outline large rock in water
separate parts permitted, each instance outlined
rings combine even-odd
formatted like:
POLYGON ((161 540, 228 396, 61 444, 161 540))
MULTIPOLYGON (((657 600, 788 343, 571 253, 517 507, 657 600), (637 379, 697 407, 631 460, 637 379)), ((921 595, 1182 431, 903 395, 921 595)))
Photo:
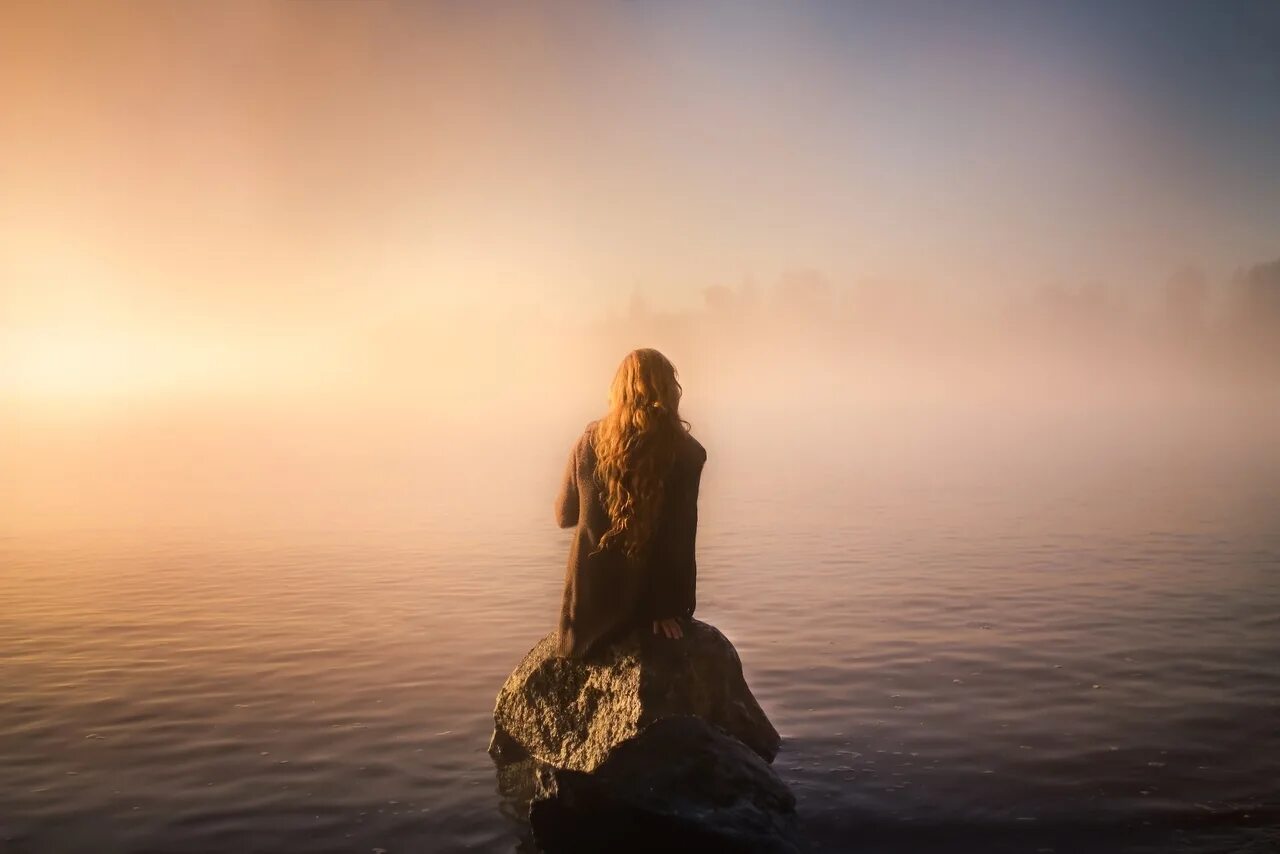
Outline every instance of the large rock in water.
POLYGON ((712 625, 689 619, 682 640, 669 640, 638 631, 606 650, 598 661, 563 659, 555 656, 555 632, 542 639, 530 652, 502 686, 495 707, 495 731, 488 750, 497 761, 505 763, 531 758, 552 768, 591 772, 603 763, 613 747, 635 736, 653 722, 669 717, 692 715, 724 730, 769 763, 777 753, 781 739, 746 685, 738 655, 731 643, 712 625))
POLYGON ((592 774, 569 770, 553 770, 546 790, 532 803, 529 815, 535 844, 542 850, 559 854, 679 850, 713 854, 796 854, 795 797, 767 763, 745 745, 697 717, 663 717, 632 738, 618 745, 592 774))

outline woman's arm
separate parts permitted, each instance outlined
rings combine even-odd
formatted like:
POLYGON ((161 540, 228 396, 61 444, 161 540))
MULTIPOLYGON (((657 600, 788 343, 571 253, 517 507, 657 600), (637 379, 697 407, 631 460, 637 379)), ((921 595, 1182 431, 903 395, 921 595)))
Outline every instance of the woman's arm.
POLYGON ((574 444, 571 451, 561 485, 559 493, 555 502, 555 517, 559 528, 568 528, 573 527, 577 524, 579 516, 579 497, 576 474, 579 445, 580 440, 574 444))
POLYGON ((671 549, 667 558, 652 568, 655 574, 654 602, 654 620, 691 617, 696 607, 696 538, 698 519, 697 505, 702 469, 707 457, 701 452, 680 491, 680 508, 673 521, 671 549))

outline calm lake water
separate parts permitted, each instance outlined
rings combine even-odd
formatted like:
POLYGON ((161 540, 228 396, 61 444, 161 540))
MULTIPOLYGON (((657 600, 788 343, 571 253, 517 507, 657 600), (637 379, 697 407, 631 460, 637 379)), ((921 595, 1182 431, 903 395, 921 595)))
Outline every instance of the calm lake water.
MULTIPOLYGON (((786 741, 774 766, 796 791, 806 838, 815 851, 1275 851, 1280 820, 1280 457, 1265 431, 1206 430, 1138 439, 1064 427, 1053 434, 1022 430, 1015 441, 964 430, 944 441, 883 440, 832 424, 822 442, 836 451, 768 449, 702 433, 710 454, 701 504, 699 617, 720 627, 740 650, 749 683, 786 741)), ((6 537, 0 552, 0 851, 529 851, 524 826, 500 798, 486 749, 494 696, 512 666, 554 622, 569 535, 550 524, 558 459, 496 514, 462 491, 407 530, 81 532, 6 537)))

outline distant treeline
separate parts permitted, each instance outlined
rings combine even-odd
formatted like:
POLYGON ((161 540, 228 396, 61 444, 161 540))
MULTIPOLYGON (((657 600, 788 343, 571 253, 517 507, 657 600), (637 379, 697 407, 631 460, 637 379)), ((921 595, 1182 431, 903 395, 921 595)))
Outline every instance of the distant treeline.
POLYGON ((620 340, 665 342, 716 364, 719 373, 737 364, 743 376, 767 374, 771 364, 865 371, 890 370, 915 377, 1002 376, 1024 381, 1038 371, 1047 377, 1074 375, 1098 379, 1190 379, 1212 381, 1280 380, 1280 259, 1240 270, 1224 281, 1214 282, 1192 265, 1172 273, 1160 288, 1142 294, 1089 283, 1072 287, 1052 285, 987 301, 953 289, 887 282, 838 283, 819 271, 787 273, 765 288, 748 279, 736 285, 716 285, 702 289, 703 303, 697 310, 669 311, 651 307, 642 295, 634 295, 626 311, 593 324, 596 339, 605 351, 620 340))

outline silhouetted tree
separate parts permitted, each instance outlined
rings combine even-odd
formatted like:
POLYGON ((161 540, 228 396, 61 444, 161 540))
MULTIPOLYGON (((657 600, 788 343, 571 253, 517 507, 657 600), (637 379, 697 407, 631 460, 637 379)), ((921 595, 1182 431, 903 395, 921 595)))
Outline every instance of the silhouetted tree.
POLYGON ((1241 286, 1242 308, 1253 318, 1262 323, 1265 327, 1274 329, 1280 322, 1280 259, 1254 266, 1241 276, 1241 286))
POLYGON ((1273 357, 1280 356, 1280 259, 1259 265, 1236 274, 1232 283, 1232 300, 1229 332, 1233 337, 1233 348, 1246 359, 1244 366, 1251 371, 1261 370, 1271 371, 1279 367, 1272 362, 1273 357))
POLYGON ((790 314, 804 316, 815 316, 824 311, 830 304, 830 283, 826 276, 816 270, 801 270, 785 273, 779 278, 775 290, 776 298, 780 309, 790 314))
POLYGON ((1174 272, 1167 281, 1164 288, 1164 307, 1169 330, 1183 340, 1200 332, 1204 324, 1204 314, 1208 293, 1206 277, 1201 269, 1193 265, 1187 265, 1174 272))

